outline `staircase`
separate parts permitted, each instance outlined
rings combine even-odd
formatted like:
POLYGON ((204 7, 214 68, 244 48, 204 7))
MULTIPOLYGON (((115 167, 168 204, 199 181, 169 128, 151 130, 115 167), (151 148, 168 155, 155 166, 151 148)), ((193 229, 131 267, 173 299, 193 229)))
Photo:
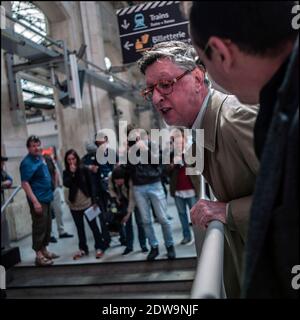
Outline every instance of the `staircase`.
POLYGON ((112 299, 119 298, 123 299, 146 298, 164 299, 168 298, 177 299, 182 299, 189 298, 195 273, 197 261, 195 257, 191 258, 178 258, 171 261, 166 259, 151 261, 101 262, 103 263, 54 265, 49 267, 17 266, 11 269, 10 274, 11 281, 7 285, 7 299, 13 298, 15 299, 22 298, 61 299, 65 298, 74 299, 78 298, 83 299, 112 299))

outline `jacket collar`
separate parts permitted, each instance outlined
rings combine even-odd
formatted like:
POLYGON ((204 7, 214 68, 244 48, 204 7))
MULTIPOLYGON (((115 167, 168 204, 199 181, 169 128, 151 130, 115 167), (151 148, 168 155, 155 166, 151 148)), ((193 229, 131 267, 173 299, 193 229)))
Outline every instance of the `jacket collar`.
POLYGON ((197 116, 192 126, 192 129, 196 129, 201 127, 203 120, 204 115, 206 111, 210 98, 212 94, 212 91, 210 87, 206 97, 205 98, 200 108, 197 116))
POLYGON ((217 91, 213 90, 212 89, 212 93, 208 102, 207 107, 205 113, 203 117, 203 120, 200 126, 200 129, 204 129, 204 147, 210 151, 213 152, 215 151, 217 131, 217 129, 219 118, 219 113, 223 104, 227 97, 227 95, 220 95, 217 91))

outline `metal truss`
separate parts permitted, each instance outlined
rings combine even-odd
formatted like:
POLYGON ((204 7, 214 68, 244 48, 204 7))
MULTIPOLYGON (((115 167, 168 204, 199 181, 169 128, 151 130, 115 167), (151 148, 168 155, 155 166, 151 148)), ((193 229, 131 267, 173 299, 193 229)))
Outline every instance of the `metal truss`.
MULTIPOLYGON (((36 34, 44 37, 44 42, 48 45, 39 44, 8 28, 1 30, 1 36, 2 48, 7 52, 7 65, 10 90, 11 97, 16 96, 15 75, 19 72, 31 71, 38 68, 46 70, 50 74, 50 70, 64 74, 67 84, 68 92, 70 89, 70 68, 69 53, 75 53, 68 50, 64 41, 56 41, 42 34, 31 27, 6 14, 7 18, 22 25, 36 34), (12 54, 26 59, 26 62, 18 64, 13 64, 12 54)), ((111 97, 119 96, 133 102, 138 105, 148 109, 151 107, 140 95, 138 88, 120 79, 110 72, 88 61, 81 59, 77 59, 78 65, 78 71, 83 71, 85 74, 85 81, 108 92, 111 97), (90 68, 85 67, 89 64, 90 68), (111 81, 112 77, 114 81, 111 81)), ((18 101, 12 103, 12 109, 19 109, 18 101)))

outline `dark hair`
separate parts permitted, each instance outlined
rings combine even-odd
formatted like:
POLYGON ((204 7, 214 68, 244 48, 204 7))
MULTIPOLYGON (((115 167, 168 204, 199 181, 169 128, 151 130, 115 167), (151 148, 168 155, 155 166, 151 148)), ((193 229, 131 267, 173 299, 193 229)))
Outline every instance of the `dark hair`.
MULTIPOLYGON (((293 29, 291 21, 293 17, 292 8, 296 3, 293 1, 261 1, 257 2, 251 1, 240 2, 232 1, 202 1, 198 2, 194 1, 190 11, 190 30, 191 36, 196 45, 203 50, 211 36, 229 39, 237 45, 241 51, 251 54, 268 55, 277 55, 280 51, 282 47, 287 41, 296 39, 298 31, 293 29)), ((210 58, 210 46, 206 52, 208 58, 210 58)))
POLYGON ((34 135, 30 135, 32 136, 29 136, 26 142, 26 147, 29 148, 31 143, 33 142, 36 143, 41 143, 41 142, 38 136, 34 135))
POLYGON ((76 158, 77 164, 77 169, 80 165, 80 158, 78 154, 74 149, 71 149, 67 151, 64 158, 65 168, 68 171, 70 171, 69 166, 67 159, 70 154, 71 154, 76 158))
POLYGON ((126 172, 124 168, 120 166, 119 166, 115 168, 114 168, 112 172, 112 178, 113 180, 120 179, 126 179, 126 172))
POLYGON ((115 191, 117 191, 116 186, 115 180, 120 179, 124 179, 124 184, 129 191, 129 176, 128 172, 124 166, 122 165, 119 166, 114 168, 112 172, 112 177, 113 187, 115 191))

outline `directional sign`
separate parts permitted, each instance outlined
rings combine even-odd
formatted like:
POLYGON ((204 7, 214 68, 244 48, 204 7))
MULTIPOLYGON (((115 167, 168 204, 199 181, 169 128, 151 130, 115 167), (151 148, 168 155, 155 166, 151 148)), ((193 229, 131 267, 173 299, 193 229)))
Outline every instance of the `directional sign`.
POLYGON ((126 31, 130 25, 130 23, 128 23, 126 19, 124 19, 122 25, 121 23, 121 28, 125 29, 126 31))
POLYGON ((127 40, 123 47, 127 50, 129 51, 130 49, 130 47, 134 46, 134 44, 129 42, 128 40, 127 40))
POLYGON ((179 7, 180 1, 155 1, 120 9, 117 12, 121 45, 123 56, 123 63, 125 64, 134 62, 141 58, 143 52, 153 46, 154 44, 165 41, 176 40, 190 42, 188 31, 188 21, 183 17, 179 7))

